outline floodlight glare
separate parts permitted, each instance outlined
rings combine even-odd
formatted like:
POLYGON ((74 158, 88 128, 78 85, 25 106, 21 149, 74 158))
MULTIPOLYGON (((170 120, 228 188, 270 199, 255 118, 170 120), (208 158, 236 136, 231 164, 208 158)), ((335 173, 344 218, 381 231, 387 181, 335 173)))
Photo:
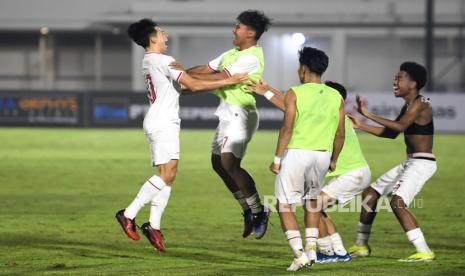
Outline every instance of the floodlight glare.
POLYGON ((293 33, 291 37, 294 44, 298 46, 300 46, 305 43, 306 39, 304 35, 301 33, 293 33))

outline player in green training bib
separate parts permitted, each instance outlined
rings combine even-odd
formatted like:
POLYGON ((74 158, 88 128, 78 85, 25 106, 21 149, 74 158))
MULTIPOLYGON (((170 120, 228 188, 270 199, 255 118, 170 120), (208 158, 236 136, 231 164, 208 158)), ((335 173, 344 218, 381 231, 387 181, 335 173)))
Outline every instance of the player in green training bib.
MULTIPOLYGON (((247 146, 258 127, 258 114, 255 101, 255 95, 248 90, 245 84, 224 87, 215 91, 215 95, 220 98, 220 104, 215 113, 220 120, 213 140, 211 160, 213 168, 234 196, 244 211, 244 228, 242 236, 246 237, 253 233, 256 239, 261 239, 266 232, 268 223, 269 212, 264 208, 252 177, 245 169, 241 167, 241 162, 245 154, 247 146)), ((205 65, 195 67, 186 71, 191 75, 200 79, 223 79, 240 72, 247 73, 251 79, 258 80, 262 78, 264 63, 263 50, 257 43, 261 36, 269 27, 270 21, 262 12, 254 10, 248 10, 241 13, 237 18, 237 23, 233 30, 234 38, 233 43, 235 47, 227 51, 205 65)))
MULTIPOLYGON (((365 159, 356 134, 349 118, 345 115, 345 136, 344 145, 337 162, 336 170, 327 174, 327 176, 333 177, 328 184, 323 187, 321 193, 322 197, 329 197, 333 202, 343 205, 347 203, 369 186, 371 178, 371 171, 365 159)), ((320 222, 319 233, 319 237, 317 243, 319 251, 317 254, 317 262, 322 263, 340 261, 347 261, 351 260, 351 256, 344 247, 341 237, 337 231, 335 226, 331 219, 323 211, 323 216, 320 222)), ((345 87, 338 83, 326 81, 325 84, 337 90, 345 101, 347 94, 345 87)))
MULTIPOLYGON (((336 170, 326 175, 333 177, 327 185, 322 188, 323 197, 329 197, 332 202, 341 204, 345 204, 350 201, 353 197, 360 193, 370 184, 371 172, 361 150, 358 139, 349 118, 345 115, 345 136, 344 145, 337 162, 336 170)), ((348 261, 352 258, 343 245, 342 240, 332 220, 324 213, 319 225, 319 237, 317 243, 318 249, 316 263, 322 263, 344 261, 348 261)), ((261 84, 257 83, 251 86, 251 90, 260 95, 268 96, 267 99, 280 109, 284 111, 284 102, 282 93, 278 90, 266 84, 261 84)), ((326 81, 326 85, 338 91, 345 101, 347 92, 344 86, 336 82, 326 81)))
POLYGON ((275 185, 275 195, 278 201, 278 210, 283 230, 294 253, 294 259, 287 270, 295 271, 316 262, 316 243, 318 236, 318 228, 321 216, 322 203, 318 199, 328 169, 335 171, 338 157, 344 143, 344 104, 342 98, 337 91, 321 82, 321 76, 325 71, 328 65, 328 57, 323 51, 309 47, 304 47, 299 53, 299 67, 298 74, 302 85, 293 87, 285 93, 283 104, 281 93, 274 88, 258 83, 251 85, 251 90, 255 92, 261 91, 264 96, 285 112, 283 125, 280 131, 275 159, 270 168, 277 175, 275 185), (304 250, 297 220, 295 214, 295 206, 305 201, 305 228, 306 246, 304 250), (264 87, 268 88, 266 92, 262 91, 264 87))

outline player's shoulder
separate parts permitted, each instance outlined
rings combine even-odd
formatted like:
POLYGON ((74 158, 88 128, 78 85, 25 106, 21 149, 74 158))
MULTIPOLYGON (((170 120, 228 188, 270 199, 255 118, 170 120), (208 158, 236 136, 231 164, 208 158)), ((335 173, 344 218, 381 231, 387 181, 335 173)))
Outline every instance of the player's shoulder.
POLYGON ((168 55, 156 53, 146 53, 144 57, 144 59, 148 60, 153 63, 162 63, 171 62, 175 60, 173 57, 168 55))
POLYGON ((340 100, 338 99, 342 99, 342 97, 340 93, 335 89, 325 84, 324 85, 324 89, 330 93, 327 94, 331 97, 340 100))
POLYGON ((415 102, 415 104, 419 105, 422 108, 431 108, 432 105, 431 102, 430 98, 427 97, 420 94, 417 98, 415 102))
POLYGON ((431 104, 431 99, 428 97, 424 96, 420 94, 419 97, 418 96, 420 102, 424 103, 431 104))
POLYGON ((257 56, 257 55, 254 54, 249 52, 250 53, 245 53, 238 58, 238 60, 252 62, 259 62, 259 60, 257 56))
POLYGON ((162 54, 161 56, 160 54, 160 62, 165 64, 169 64, 171 62, 175 61, 175 58, 171 56, 162 54))

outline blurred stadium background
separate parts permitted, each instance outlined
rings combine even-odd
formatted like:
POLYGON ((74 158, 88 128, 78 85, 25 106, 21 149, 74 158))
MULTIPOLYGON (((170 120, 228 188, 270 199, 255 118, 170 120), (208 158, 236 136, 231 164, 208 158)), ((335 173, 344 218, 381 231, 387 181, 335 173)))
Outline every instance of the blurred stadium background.
MULTIPOLYGON (((465 229, 460 203, 462 199, 465 120, 465 0, 192 0, 0 0, 0 274, 17 275, 49 274, 120 275, 280 275, 290 260, 290 250, 280 230, 277 215, 271 217, 272 227, 261 242, 241 239, 241 211, 211 169, 209 162, 209 146, 217 120, 213 115, 218 99, 209 94, 181 97, 182 130, 181 135, 182 159, 172 198, 165 214, 163 226, 169 252, 165 257, 154 253, 146 240, 135 243, 126 239, 113 218, 114 212, 126 205, 152 171, 142 128, 142 120, 148 105, 140 72, 143 51, 128 40, 126 29, 129 23, 148 16, 159 22, 169 34, 168 52, 187 67, 204 64, 232 46, 232 28, 238 13, 247 9, 260 9, 273 19, 273 27, 259 40, 265 51, 265 80, 284 91, 297 83, 297 50, 305 44, 323 49, 330 56, 330 65, 323 79, 341 82, 349 89, 348 112, 352 112, 353 97, 358 92, 366 98, 371 111, 382 116, 395 117, 404 103, 392 95, 392 79, 402 61, 411 60, 424 64, 430 72, 430 81, 422 93, 432 98, 436 126, 435 148, 439 169, 418 197, 424 205, 414 211, 438 260, 428 264, 398 264, 397 259, 409 255, 411 248, 393 215, 387 212, 379 213, 371 241, 373 257, 348 263, 317 266, 307 271, 327 275, 464 275, 465 229)), ((252 141, 244 164, 254 176, 263 195, 272 195, 274 176, 266 170, 273 152, 282 114, 259 96, 260 130, 252 141)), ((392 142, 361 134, 360 141, 375 178, 404 158, 404 145, 401 137, 392 142)), ((358 212, 332 214, 347 247, 353 241, 358 212)), ((149 211, 144 210, 137 222, 143 223, 149 211)))

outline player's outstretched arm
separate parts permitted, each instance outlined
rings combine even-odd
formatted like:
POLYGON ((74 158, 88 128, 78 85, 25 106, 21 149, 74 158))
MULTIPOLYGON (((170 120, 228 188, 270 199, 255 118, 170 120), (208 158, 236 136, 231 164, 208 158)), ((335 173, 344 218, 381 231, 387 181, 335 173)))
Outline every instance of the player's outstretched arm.
POLYGON ((181 63, 174 61, 169 64, 170 68, 173 69, 187 72, 191 77, 202 80, 220 80, 225 79, 231 77, 225 72, 218 72, 210 68, 209 66, 205 65, 198 66, 185 70, 181 63))
POLYGON ((195 73, 200 74, 206 74, 215 73, 216 71, 211 68, 207 65, 201 65, 197 66, 187 69, 187 72, 191 74, 195 73))
POLYGON ((280 169, 280 162, 292 136, 296 110, 296 98, 295 94, 292 90, 288 90, 290 91, 286 93, 284 102, 285 106, 284 118, 282 127, 280 131, 276 150, 275 154, 275 158, 274 162, 270 166, 270 170, 274 173, 278 173, 280 169))
POLYGON ((428 103, 424 102, 420 100, 414 101, 412 105, 405 113, 405 114, 396 120, 391 120, 378 116, 367 111, 363 103, 363 101, 359 95, 357 95, 357 108, 358 112, 367 118, 387 128, 399 133, 404 131, 418 118, 420 114, 424 109, 428 107, 428 103))
POLYGON ((265 97, 274 105, 282 111, 285 111, 284 99, 284 95, 282 92, 268 84, 266 82, 260 81, 251 80, 248 84, 248 88, 253 92, 259 95, 261 95, 265 97))
POLYGON ((348 116, 352 123, 353 128, 361 130, 379 137, 385 138, 396 139, 399 134, 399 132, 383 127, 378 127, 370 125, 360 122, 360 120, 354 116, 352 115, 348 115, 348 116))
POLYGON ((239 73, 227 78, 219 80, 202 80, 194 78, 189 74, 184 72, 180 78, 178 82, 183 86, 193 92, 198 92, 211 90, 247 81, 249 76, 245 73, 239 73))
POLYGON ((339 117, 338 128, 337 128, 333 142, 333 147, 331 159, 330 164, 330 171, 334 171, 336 169, 336 165, 338 157, 343 147, 345 138, 345 115, 344 104, 343 100, 341 100, 341 104, 339 110, 339 117))

